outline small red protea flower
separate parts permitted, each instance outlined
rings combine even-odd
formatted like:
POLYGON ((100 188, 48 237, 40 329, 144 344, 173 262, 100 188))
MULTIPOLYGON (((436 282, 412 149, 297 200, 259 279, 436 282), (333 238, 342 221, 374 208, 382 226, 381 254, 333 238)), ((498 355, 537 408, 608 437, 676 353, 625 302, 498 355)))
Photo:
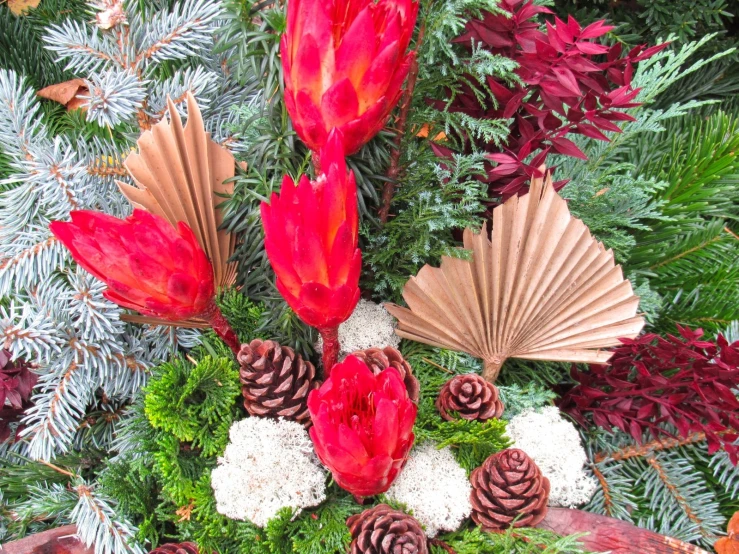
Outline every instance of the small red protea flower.
POLYGON ((334 367, 330 376, 320 388, 311 392, 307 401, 313 424, 309 432, 317 454, 324 465, 328 467, 339 486, 359 497, 372 496, 387 491, 404 465, 414 440, 413 428, 417 411, 397 370, 391 367, 375 375, 364 362, 351 355, 334 367))
POLYGON ((281 40, 281 54, 285 83, 285 103, 297 133, 312 151, 319 151, 327 141, 331 129, 338 128, 344 133, 344 153, 348 155, 355 152, 381 130, 400 97, 402 84, 409 71, 414 52, 406 53, 413 31, 419 4, 415 0, 292 0, 288 3, 287 28, 281 40))
POLYGON ((322 171, 314 182, 303 176, 297 184, 288 176, 284 177, 280 195, 272 194, 270 204, 262 203, 261 212, 265 235, 265 249, 277 277, 277 288, 290 306, 304 322, 318 329, 324 338, 324 371, 329 373, 338 356, 338 325, 348 319, 357 304, 360 294, 358 285, 361 268, 361 253, 358 247, 358 225, 357 190, 353 172, 347 172, 341 132, 335 129, 320 154, 322 171))

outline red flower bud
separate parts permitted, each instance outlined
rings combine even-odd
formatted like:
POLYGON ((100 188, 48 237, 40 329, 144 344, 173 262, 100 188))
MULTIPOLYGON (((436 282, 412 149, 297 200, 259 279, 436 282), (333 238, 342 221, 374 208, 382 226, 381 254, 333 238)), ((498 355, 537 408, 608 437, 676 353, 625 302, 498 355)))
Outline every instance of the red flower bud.
POLYGON ((320 155, 322 172, 314 182, 303 176, 297 184, 288 176, 284 177, 280 194, 272 194, 270 204, 262 203, 261 212, 265 235, 265 246, 268 257, 277 277, 277 288, 290 306, 306 324, 322 329, 336 327, 350 316, 358 301, 360 293, 358 284, 361 267, 361 253, 358 247, 358 225, 357 190, 353 173, 347 172, 340 131, 334 130, 320 155))
POLYGON ((413 32, 419 3, 412 0, 291 0, 288 4, 287 27, 281 41, 281 54, 285 83, 285 103, 297 133, 311 150, 317 151, 326 143, 331 128, 343 130, 345 154, 354 153, 382 129, 401 94, 401 87, 410 68, 414 53, 405 54, 413 32))
POLYGON ((142 210, 135 210, 131 216, 121 219, 98 212, 84 210, 71 212, 71 222, 54 221, 50 225, 51 232, 66 246, 77 263, 108 286, 103 296, 123 307, 133 309, 143 314, 171 321, 181 320, 200 316, 209 319, 216 308, 214 302, 215 287, 212 266, 192 231, 185 223, 180 222, 175 230, 166 219, 142 210))
POLYGON ((414 440, 413 427, 417 411, 396 368, 390 367, 375 375, 363 361, 350 355, 342 362, 335 365, 330 376, 320 388, 310 392, 308 405, 313 423, 310 433, 317 454, 324 465, 328 467, 338 485, 356 496, 371 496, 387 491, 404 465, 414 440))

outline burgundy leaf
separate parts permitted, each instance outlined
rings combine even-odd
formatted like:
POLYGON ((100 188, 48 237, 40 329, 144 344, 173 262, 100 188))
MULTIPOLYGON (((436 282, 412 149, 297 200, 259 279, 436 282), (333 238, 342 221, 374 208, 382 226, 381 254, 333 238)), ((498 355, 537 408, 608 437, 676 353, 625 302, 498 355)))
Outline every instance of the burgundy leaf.
POLYGON ((585 160, 589 158, 579 149, 575 143, 568 139, 561 137, 562 138, 553 139, 552 144, 555 150, 561 154, 585 160))

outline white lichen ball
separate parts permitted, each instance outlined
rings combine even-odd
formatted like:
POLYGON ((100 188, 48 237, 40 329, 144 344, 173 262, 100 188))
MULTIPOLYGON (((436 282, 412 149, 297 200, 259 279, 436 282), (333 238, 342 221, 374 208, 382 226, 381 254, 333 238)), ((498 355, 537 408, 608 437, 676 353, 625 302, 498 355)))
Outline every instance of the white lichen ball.
POLYGON ((556 407, 550 406, 537 411, 528 410, 512 418, 507 427, 507 433, 514 442, 512 447, 523 450, 532 458, 550 482, 551 487, 548 505, 563 507, 574 508, 588 501, 597 487, 597 481, 585 472, 583 467, 588 461, 587 456, 582 446, 579 433, 571 422, 563 418, 556 407))
POLYGON ((293 421, 252 417, 233 423, 230 432, 230 441, 211 476, 211 482, 217 504, 217 511, 231 519, 248 520, 261 528, 284 507, 290 507, 299 511, 303 508, 319 505, 325 498, 325 487, 326 475, 315 454, 308 433, 301 425, 293 421))
POLYGON ((425 527, 427 536, 433 539, 440 531, 451 532, 457 530, 463 521, 470 515, 472 508, 470 502, 471 486, 464 469, 459 465, 448 447, 440 450, 432 443, 425 443, 412 451, 405 467, 395 482, 387 492, 389 498, 404 504, 412 511, 415 518, 425 527))
MULTIPOLYGON (((381 305, 364 299, 360 299, 354 311, 348 320, 341 324, 339 328, 339 339, 341 347, 340 357, 355 351, 371 348, 383 348, 387 346, 397 348, 400 343, 400 338, 395 333, 395 320, 381 305)), ((322 353, 323 342, 319 337, 316 347, 317 351, 322 353)))

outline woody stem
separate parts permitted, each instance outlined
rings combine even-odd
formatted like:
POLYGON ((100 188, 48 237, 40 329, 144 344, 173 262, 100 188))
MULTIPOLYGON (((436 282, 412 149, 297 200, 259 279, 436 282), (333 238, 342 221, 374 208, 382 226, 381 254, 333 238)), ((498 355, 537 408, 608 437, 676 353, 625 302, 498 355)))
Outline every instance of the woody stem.
MULTIPOLYGON (((383 224, 387 222, 389 215, 390 207, 394 194, 400 170, 401 145, 404 137, 407 118, 412 103, 413 93, 418 76, 419 66, 416 55, 414 55, 408 75, 406 87, 400 101, 400 111, 397 119, 396 134, 390 156, 390 164, 387 174, 388 180, 383 184, 382 197, 382 203, 379 213, 380 220, 383 224)), ((425 30, 425 24, 421 24, 416 42, 416 54, 423 39, 425 30)))
POLYGON ((484 360, 483 371, 482 375, 484 379, 493 384, 494 384, 500 372, 502 366, 505 360, 504 358, 497 357, 489 360, 484 360))
POLYGON ((235 355, 238 355, 241 346, 238 337, 218 307, 216 305, 210 315, 209 313, 208 322, 216 333, 229 347, 233 351, 235 355))
POLYGON ((336 325, 335 327, 321 328, 319 332, 322 338, 323 344, 323 352, 322 356, 323 366, 323 372, 324 380, 329 378, 332 367, 337 363, 340 347, 338 333, 339 328, 336 325))

